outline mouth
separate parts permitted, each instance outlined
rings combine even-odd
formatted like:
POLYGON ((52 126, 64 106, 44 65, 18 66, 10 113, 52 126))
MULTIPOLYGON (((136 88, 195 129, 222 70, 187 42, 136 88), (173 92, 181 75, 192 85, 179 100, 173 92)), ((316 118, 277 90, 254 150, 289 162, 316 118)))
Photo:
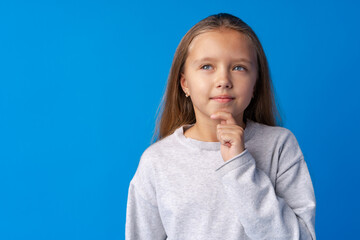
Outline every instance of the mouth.
POLYGON ((229 96, 225 95, 227 96, 218 96, 210 98, 212 100, 222 103, 226 103, 230 102, 236 98, 229 96))

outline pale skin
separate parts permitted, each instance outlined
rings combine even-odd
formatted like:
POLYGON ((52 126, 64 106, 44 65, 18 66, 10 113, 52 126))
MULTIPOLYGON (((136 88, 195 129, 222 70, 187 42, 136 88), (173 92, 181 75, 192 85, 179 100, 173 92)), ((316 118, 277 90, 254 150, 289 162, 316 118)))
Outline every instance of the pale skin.
POLYGON ((225 162, 239 154, 245 150, 244 139, 244 134, 245 124, 243 121, 243 115, 244 111, 251 101, 257 77, 257 61, 255 52, 250 41, 241 33, 234 30, 226 29, 219 29, 203 33, 194 38, 188 49, 188 56, 185 63, 185 69, 181 76, 180 82, 184 92, 190 95, 193 105, 196 118, 196 123, 183 134, 187 137, 208 142, 215 142, 219 141, 222 144, 220 149, 222 157, 225 162), (213 98, 221 95, 231 96, 232 100, 227 102, 218 101, 213 98))

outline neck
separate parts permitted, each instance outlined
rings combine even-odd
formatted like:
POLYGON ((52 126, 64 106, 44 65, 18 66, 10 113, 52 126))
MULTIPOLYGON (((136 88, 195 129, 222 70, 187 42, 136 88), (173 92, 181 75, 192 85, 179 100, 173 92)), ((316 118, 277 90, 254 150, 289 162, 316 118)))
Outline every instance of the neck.
MULTIPOLYGON (((191 128, 187 130, 185 136, 198 140, 208 142, 218 142, 217 136, 216 131, 217 133, 217 124, 221 124, 221 120, 215 120, 210 118, 206 118, 204 119, 197 119, 196 123, 191 128)), ((244 129, 245 129, 245 124, 242 120, 242 113, 239 118, 235 118, 237 125, 238 125, 244 129)))

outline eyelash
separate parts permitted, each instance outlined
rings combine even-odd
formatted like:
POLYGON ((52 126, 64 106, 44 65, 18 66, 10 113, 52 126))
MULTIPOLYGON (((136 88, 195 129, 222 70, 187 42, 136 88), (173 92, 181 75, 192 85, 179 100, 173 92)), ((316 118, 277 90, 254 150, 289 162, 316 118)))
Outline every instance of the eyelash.
MULTIPOLYGON (((204 69, 204 67, 208 66, 213 67, 209 64, 204 64, 206 65, 201 66, 201 69, 205 70, 209 70, 208 69, 204 69)), ((238 65, 233 68, 239 67, 243 68, 246 72, 247 69, 245 67, 238 65)))

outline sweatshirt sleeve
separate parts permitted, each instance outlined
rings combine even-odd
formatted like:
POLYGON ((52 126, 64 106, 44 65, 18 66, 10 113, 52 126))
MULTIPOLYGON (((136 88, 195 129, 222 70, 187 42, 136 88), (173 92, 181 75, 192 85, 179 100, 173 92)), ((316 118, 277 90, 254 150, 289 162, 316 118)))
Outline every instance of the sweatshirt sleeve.
POLYGON ((316 205, 314 192, 309 172, 306 163, 303 158, 295 138, 292 133, 282 148, 279 157, 279 163, 277 177, 274 187, 269 177, 261 169, 257 168, 255 160, 247 149, 240 154, 229 160, 215 171, 220 177, 230 201, 232 202, 234 209, 238 214, 240 222, 243 226, 247 235, 252 239, 293 240, 297 239, 315 240, 315 211, 316 205))
POLYGON ((144 153, 140 161, 138 169, 130 183, 128 194, 126 217, 125 236, 125 240, 161 240, 166 239, 166 235, 159 212, 156 199, 154 176, 154 169, 144 153))

